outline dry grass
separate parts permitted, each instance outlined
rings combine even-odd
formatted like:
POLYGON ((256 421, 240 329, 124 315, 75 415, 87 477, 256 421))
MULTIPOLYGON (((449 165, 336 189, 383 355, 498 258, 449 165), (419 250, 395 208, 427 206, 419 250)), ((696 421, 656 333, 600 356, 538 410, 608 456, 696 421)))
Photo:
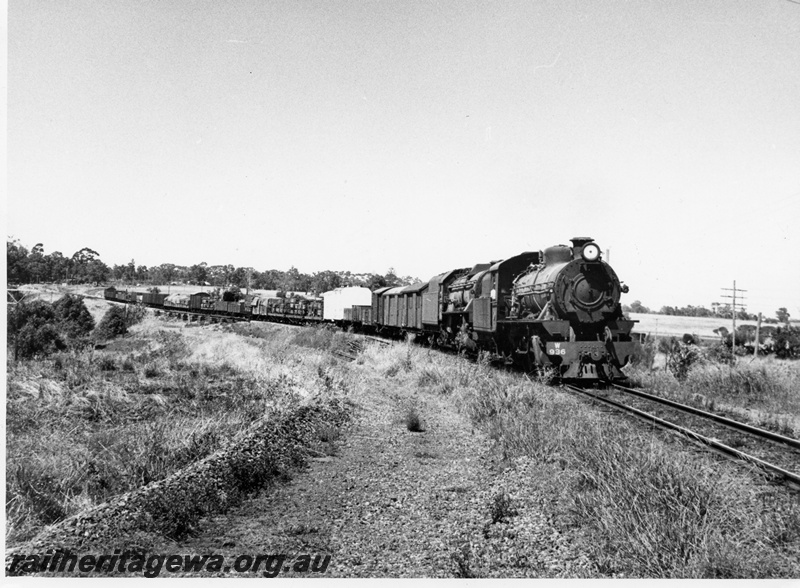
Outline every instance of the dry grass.
MULTIPOLYGON (((149 318, 133 328, 131 336, 113 342, 104 351, 57 355, 43 361, 9 362, 7 397, 7 542, 14 543, 28 539, 42 527, 121 493, 165 477, 219 449, 247 427, 270 412, 298 404, 314 395, 338 396, 344 394, 350 384, 323 348, 296 347, 292 342, 298 330, 270 324, 254 325, 250 332, 237 332, 233 326, 188 327, 183 323, 149 318)), ((327 433, 331 452, 335 440, 327 433)))
POLYGON ((659 394, 676 400, 711 410, 722 409, 734 412, 747 419, 790 435, 800 436, 800 362, 777 359, 771 356, 764 358, 738 357, 734 366, 726 365, 707 360, 691 368, 685 380, 680 382, 664 369, 648 370, 641 366, 629 371, 634 382, 659 394))
MULTIPOLYGON (((616 577, 701 578, 730 577, 796 577, 800 570, 797 555, 800 551, 800 509, 783 490, 754 495, 749 485, 750 478, 710 457, 681 453, 674 444, 665 445, 657 436, 617 416, 600 413, 570 395, 526 377, 421 349, 398 345, 389 350, 369 349, 365 352, 371 368, 401 378, 424 393, 445 394, 494 439, 503 458, 510 460, 522 455, 535 458, 542 474, 538 484, 543 494, 550 497, 551 516, 581 527, 585 551, 590 554, 601 575, 616 577), (765 501, 774 507, 765 509, 765 501)), ((501 517, 513 516, 513 505, 499 496, 491 511, 501 517)))
MULTIPOLYGON (((552 516, 581 529, 585 548, 602 576, 619 577, 798 577, 800 510, 784 492, 756 492, 745 477, 711 459, 683 452, 618 416, 603 414, 561 391, 522 376, 406 344, 385 347, 368 343, 353 365, 333 358, 327 351, 347 344, 346 334, 266 324, 194 327, 146 319, 131 335, 103 352, 9 365, 7 448, 7 541, 18 542, 42 526, 124 490, 158 478, 213 451, 254 419, 282 403, 296 403, 310 395, 345 395, 365 387, 359 379, 377 373, 424 394, 446 395, 494 440, 503 459, 529 455, 538 465, 537 488, 548 498, 552 516)), ((768 411, 790 411, 796 408, 798 372, 794 364, 741 364, 726 372, 711 365, 690 371, 686 381, 699 397, 730 383, 724 400, 768 411)), ((641 370, 638 377, 676 391, 671 374, 641 370)), ((491 506, 498 520, 514 516, 514 504, 501 494, 491 506)), ((337 432, 321 429, 316 433, 326 454, 336 452, 337 432)))

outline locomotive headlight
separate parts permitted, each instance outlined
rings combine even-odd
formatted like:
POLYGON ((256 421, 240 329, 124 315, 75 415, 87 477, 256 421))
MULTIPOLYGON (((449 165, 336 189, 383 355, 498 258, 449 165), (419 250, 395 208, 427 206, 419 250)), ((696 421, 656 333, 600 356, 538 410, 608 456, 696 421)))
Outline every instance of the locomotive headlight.
POLYGON ((600 256, 600 250, 598 246, 594 243, 590 243, 585 245, 582 251, 582 256, 584 260, 589 261, 596 261, 600 256))

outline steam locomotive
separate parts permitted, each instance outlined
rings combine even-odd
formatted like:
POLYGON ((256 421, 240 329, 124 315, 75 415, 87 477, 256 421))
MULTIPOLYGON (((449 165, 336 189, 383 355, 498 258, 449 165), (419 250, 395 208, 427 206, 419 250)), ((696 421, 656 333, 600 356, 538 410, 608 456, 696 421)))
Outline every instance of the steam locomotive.
POLYGON ((539 252, 526 252, 510 258, 449 271, 433 277, 430 281, 402 288, 378 290, 373 295, 374 323, 379 331, 408 331, 417 333, 433 345, 476 351, 482 350, 508 364, 518 364, 528 369, 547 367, 563 380, 590 382, 620 380, 626 378, 620 369, 630 360, 637 344, 630 336, 635 321, 623 318, 619 295, 628 291, 608 264, 602 260, 600 248, 591 238, 574 238, 571 246, 558 245, 539 252))
POLYGON ((187 301, 151 296, 145 301, 146 294, 106 290, 106 298, 129 303, 139 301, 150 306, 171 310, 188 308, 201 313, 221 312, 240 318, 300 323, 327 323, 392 336, 412 335, 431 345, 473 353, 482 351, 491 358, 507 364, 517 364, 528 370, 546 368, 563 381, 588 384, 626 379, 621 370, 637 349, 630 333, 636 321, 626 320, 622 313, 619 296, 629 290, 620 281, 612 268, 603 260, 599 246, 591 238, 573 238, 572 246, 557 245, 540 252, 525 252, 510 258, 447 271, 423 282, 407 286, 382 288, 374 291, 360 287, 342 288, 314 297, 274 297, 266 301, 254 297, 244 303, 212 303, 196 294, 187 301))

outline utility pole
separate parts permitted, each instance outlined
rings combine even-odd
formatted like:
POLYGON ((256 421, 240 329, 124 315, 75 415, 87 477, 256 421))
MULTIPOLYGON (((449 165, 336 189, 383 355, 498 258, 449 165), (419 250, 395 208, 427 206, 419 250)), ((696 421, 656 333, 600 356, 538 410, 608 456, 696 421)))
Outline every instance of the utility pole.
POLYGON ((756 328, 755 341, 754 357, 758 357, 759 341, 760 329, 762 318, 762 314, 760 311, 758 315, 758 320, 756 328))
MULTIPOLYGON (((722 288, 723 291, 728 291, 732 292, 732 295, 727 295, 723 294, 721 298, 728 298, 732 299, 731 307, 732 311, 732 350, 735 351, 736 343, 736 314, 741 306, 741 310, 745 310, 745 306, 739 302, 737 305, 737 292, 746 292, 748 291, 736 287, 736 281, 734 280, 732 289, 722 288)), ((739 299, 744 300, 743 295, 739 299)))

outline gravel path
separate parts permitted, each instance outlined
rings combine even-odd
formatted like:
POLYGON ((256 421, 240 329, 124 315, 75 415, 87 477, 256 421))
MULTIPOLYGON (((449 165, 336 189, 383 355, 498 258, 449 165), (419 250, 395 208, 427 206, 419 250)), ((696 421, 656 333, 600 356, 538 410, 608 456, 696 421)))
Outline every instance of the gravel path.
MULTIPOLYGON (((412 385, 373 372, 351 396, 356 405, 354 420, 337 442, 333 455, 317 457, 291 480, 225 514, 206 521, 202 533, 178 545, 164 544, 160 552, 187 553, 220 553, 233 560, 239 554, 332 554, 325 576, 364 577, 452 577, 489 576, 572 577, 598 574, 542 511, 545 500, 532 485, 535 474, 531 463, 499 464, 491 452, 492 442, 459 413, 452 398, 419 391, 412 385), (405 416, 411 407, 422 417, 423 432, 409 432, 405 416)), ((303 575, 287 570, 282 576, 303 575)), ((232 572, 223 575, 240 577, 246 575, 232 572)), ((352 364, 353 369, 368 369, 352 364)))

